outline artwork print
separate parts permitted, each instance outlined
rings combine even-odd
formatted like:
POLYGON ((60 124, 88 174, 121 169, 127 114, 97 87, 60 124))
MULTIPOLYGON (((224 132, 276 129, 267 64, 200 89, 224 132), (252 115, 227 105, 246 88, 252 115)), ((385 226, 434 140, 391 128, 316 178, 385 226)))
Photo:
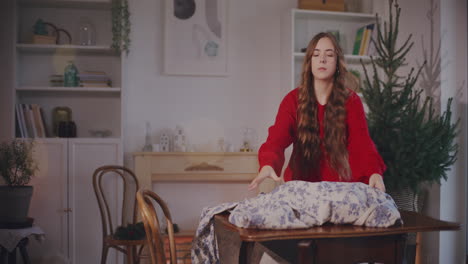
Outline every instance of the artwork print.
POLYGON ((165 0, 164 54, 164 73, 171 75, 207 75, 220 76, 227 75, 227 63, 226 0, 165 0))

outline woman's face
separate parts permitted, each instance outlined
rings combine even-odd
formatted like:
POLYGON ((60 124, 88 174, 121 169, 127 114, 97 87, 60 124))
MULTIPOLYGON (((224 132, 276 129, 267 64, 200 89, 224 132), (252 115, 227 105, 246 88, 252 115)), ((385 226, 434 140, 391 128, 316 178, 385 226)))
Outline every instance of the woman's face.
POLYGON ((334 46, 332 42, 329 38, 325 37, 319 40, 312 54, 311 63, 311 70, 315 80, 332 80, 336 70, 337 61, 337 57, 334 46))

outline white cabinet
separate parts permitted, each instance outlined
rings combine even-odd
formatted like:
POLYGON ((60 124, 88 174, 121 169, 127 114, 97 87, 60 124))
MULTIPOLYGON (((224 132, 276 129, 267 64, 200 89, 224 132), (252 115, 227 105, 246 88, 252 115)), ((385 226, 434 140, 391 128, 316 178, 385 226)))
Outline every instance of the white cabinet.
MULTIPOLYGON (((92 185, 92 176, 95 169, 102 165, 115 164, 122 164, 122 145, 119 139, 41 139, 36 141, 35 150, 35 157, 39 165, 40 172, 33 180, 34 191, 29 215, 35 219, 35 223, 41 227, 47 235, 43 243, 38 243, 32 240, 28 249, 33 263, 100 263, 102 239, 101 218, 92 185)), ((109 193, 118 201, 119 195, 117 191, 118 182, 111 180, 105 184, 109 193)), ((108 263, 117 263, 117 254, 111 249, 108 259, 108 263)), ((110 206, 116 206, 112 200, 110 206)), ((114 219, 117 219, 117 215, 113 215, 114 219)))
POLYGON ((31 244, 28 248, 29 253, 33 261, 39 256, 43 257, 47 259, 50 257, 68 259, 68 243, 69 239, 68 228, 68 167, 67 140, 45 139, 35 143, 34 159, 37 161, 39 168, 37 175, 32 179, 31 183, 34 187, 29 213, 30 217, 34 218, 34 222, 44 230, 46 234, 46 238, 43 242, 38 244, 34 239, 29 240, 31 244))
POLYGON ((365 62, 370 62, 369 56, 361 56, 351 55, 357 29, 371 23, 375 23, 375 15, 371 14, 343 12, 320 11, 312 10, 292 9, 283 17, 282 28, 282 61, 285 62, 282 66, 282 87, 286 87, 288 91, 298 86, 302 69, 302 65, 305 53, 300 50, 306 47, 313 36, 320 32, 335 31, 339 31, 340 45, 343 49, 348 68, 361 69, 360 58, 365 62))
MULTIPOLYGON (((76 1, 60 0, 16 0, 14 7, 14 28, 13 59, 11 67, 13 71, 13 103, 11 108, 14 109, 16 104, 39 105, 43 110, 43 116, 49 137, 53 137, 53 125, 52 112, 55 107, 69 107, 72 111, 72 119, 76 124, 78 138, 98 137, 95 131, 109 130, 112 138, 122 138, 121 114, 122 108, 122 76, 124 56, 111 48, 112 38, 112 27, 111 2, 107 0, 80 0, 76 1), (102 87, 106 83, 88 83, 84 85, 89 87, 63 87, 59 84, 52 85, 51 75, 63 75, 67 62, 72 60, 80 73, 89 72, 95 74, 93 78, 100 74, 107 76, 111 81, 111 87, 102 87), (72 36, 69 44, 67 35, 60 32, 60 40, 58 44, 36 44, 32 43, 33 27, 38 19, 54 24, 58 28, 66 30, 72 36), (95 29, 95 45, 80 46, 80 25, 87 22, 95 29)), ((19 136, 19 129, 15 128, 15 118, 12 118, 11 129, 13 135, 19 136)), ((15 110, 10 111, 15 116, 15 110)))

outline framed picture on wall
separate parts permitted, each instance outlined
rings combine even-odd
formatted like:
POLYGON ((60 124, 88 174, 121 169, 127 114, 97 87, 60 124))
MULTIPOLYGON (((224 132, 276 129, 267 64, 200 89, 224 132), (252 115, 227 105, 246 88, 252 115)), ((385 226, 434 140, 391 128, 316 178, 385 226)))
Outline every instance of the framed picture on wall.
POLYGON ((164 20, 164 73, 170 75, 195 75, 218 76, 225 76, 228 74, 227 69, 227 0, 164 0, 165 5, 164 20))

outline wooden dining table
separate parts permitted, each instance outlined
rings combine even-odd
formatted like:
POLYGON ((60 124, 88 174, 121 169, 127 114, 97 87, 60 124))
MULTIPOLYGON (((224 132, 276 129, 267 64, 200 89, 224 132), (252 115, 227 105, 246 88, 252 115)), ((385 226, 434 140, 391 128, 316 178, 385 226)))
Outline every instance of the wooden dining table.
POLYGON ((403 259, 407 235, 409 233, 456 230, 460 230, 460 224, 438 220, 418 213, 406 211, 400 211, 403 223, 386 228, 346 225, 327 224, 306 229, 268 230, 264 229, 242 228, 236 226, 228 222, 229 213, 224 213, 215 216, 215 232, 219 251, 220 263, 259 263, 263 253, 266 252, 279 263, 318 263, 322 264, 331 263, 373 263, 398 264, 403 263, 403 259))

